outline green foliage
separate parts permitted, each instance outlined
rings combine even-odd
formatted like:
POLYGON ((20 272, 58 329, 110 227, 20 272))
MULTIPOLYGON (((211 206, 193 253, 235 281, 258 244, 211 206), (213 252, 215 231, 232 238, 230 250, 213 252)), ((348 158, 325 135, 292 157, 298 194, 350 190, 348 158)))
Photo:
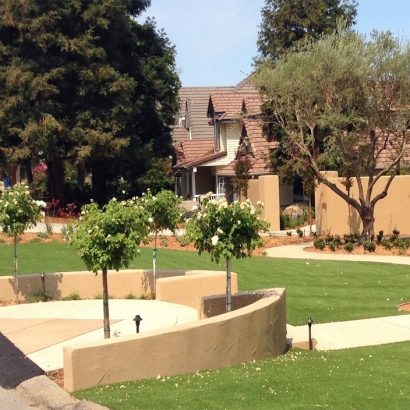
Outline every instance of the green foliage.
MULTIPOLYGON (((42 291, 38 291, 33 293, 28 297, 27 296, 26 301, 29 303, 34 303, 43 302, 44 300, 44 294, 42 291)), ((51 294, 47 291, 45 293, 45 301, 48 301, 53 299, 51 294)))
MULTIPOLYGON (((103 292, 98 292, 94 295, 94 299, 99 300, 103 299, 103 292)), ((108 295, 108 299, 114 299, 114 296, 112 295, 108 295)))
MULTIPOLYGON (((10 188, 4 190, 0 196, 0 223, 4 233, 14 235, 24 233, 25 230, 36 225, 36 220, 40 219, 40 207, 32 198, 27 186, 23 184, 17 184, 10 188)), ((42 201, 38 203, 42 206, 42 201)))
POLYGON ((88 270, 95 272, 106 269, 114 269, 118 271, 121 267, 128 267, 133 258, 138 254, 138 245, 147 237, 149 230, 148 214, 141 199, 137 199, 119 202, 114 198, 106 205, 101 210, 95 202, 82 207, 82 223, 78 227, 70 241, 75 247, 77 252, 84 262, 88 270))
POLYGON ((289 51, 294 50, 303 43, 303 40, 318 39, 322 33, 330 33, 336 28, 337 20, 341 18, 347 19, 349 25, 355 24, 354 20, 357 13, 356 8, 358 3, 354 0, 319 0, 315 1, 299 0, 266 0, 264 8, 262 10, 262 21, 260 27, 257 44, 259 53, 259 59, 263 61, 267 59, 276 60, 282 55, 289 51))
POLYGON ((186 235, 182 235, 184 236, 177 236, 176 239, 178 243, 179 243, 181 247, 184 247, 188 245, 192 242, 190 238, 186 235))
POLYGON ((154 231, 157 233, 161 230, 168 229, 174 232, 176 228, 177 223, 179 223, 185 210, 180 206, 182 202, 182 198, 167 190, 162 190, 155 195, 149 190, 143 194, 142 202, 146 210, 150 216, 150 222, 154 231))
POLYGON ((77 300, 81 300, 81 298, 78 291, 73 291, 73 292, 66 296, 61 299, 63 301, 77 300))
POLYGON ((37 237, 42 239, 46 239, 50 238, 50 234, 49 234, 46 232, 38 232, 37 235, 37 237))
POLYGON ((70 240, 70 239, 75 233, 78 227, 78 224, 76 223, 70 223, 66 225, 64 225, 61 229, 61 236, 66 240, 70 240))
POLYGON ((124 297, 124 299, 133 300, 138 298, 131 292, 127 294, 124 297))
MULTIPOLYGON (((168 157, 172 152, 172 141, 169 127, 178 108, 178 91, 180 83, 175 64, 176 50, 162 30, 158 30, 153 19, 141 21, 137 18, 151 5, 147 0, 102 0, 95 1, 75 0, 53 1, 30 0, 2 0, 0 19, 0 47, 2 51, 2 63, 0 69, 0 100, 3 114, 0 121, 1 144, 6 150, 7 159, 13 163, 26 162, 30 171, 30 162, 37 164, 40 158, 47 166, 49 199, 60 199, 60 204, 65 205, 63 192, 64 172, 63 160, 69 160, 73 165, 92 170, 93 199, 106 203, 111 182, 122 176, 133 190, 138 190, 137 178, 154 166, 152 159, 168 157)), ((45 181, 35 179, 32 184, 33 195, 44 198, 45 181)))
POLYGON ((364 249, 369 252, 374 252, 376 248, 376 246, 375 242, 369 241, 364 241, 363 244, 364 249))
POLYGON ((234 167, 235 176, 232 179, 233 190, 238 196, 242 195, 247 199, 249 183, 250 175, 250 170, 252 166, 250 156, 246 154, 245 155, 241 155, 236 159, 234 167))
POLYGON ((381 241, 381 245, 385 248, 389 250, 392 248, 392 242, 388 241, 390 240, 384 239, 381 241))
POLYGON ((334 240, 330 242, 329 245, 329 249, 333 251, 334 251, 338 248, 339 244, 335 241, 334 240))
POLYGON ((345 242, 344 249, 348 252, 352 252, 354 248, 354 246, 352 242, 347 242, 346 244, 345 242))
POLYGON ((152 161, 151 167, 147 170, 145 174, 137 179, 137 182, 140 190, 143 192, 150 190, 155 194, 159 193, 162 190, 173 190, 175 182, 171 172, 171 166, 172 164, 170 158, 154 158, 152 161))
POLYGON ((300 229, 297 229, 296 231, 299 237, 302 238, 304 236, 304 232, 300 229))
POLYGON ((277 136, 274 131, 265 130, 269 137, 278 141, 278 149, 282 150, 299 169, 309 169, 317 179, 354 208, 360 216, 363 228, 362 236, 368 238, 374 237, 374 210, 377 203, 386 196, 392 181, 399 171, 401 161, 405 153, 410 134, 408 130, 408 108, 410 104, 410 42, 398 40, 389 33, 374 33, 369 41, 361 35, 346 29, 341 23, 334 33, 321 37, 315 42, 308 42, 296 52, 289 52, 284 59, 279 58, 274 64, 268 62, 261 64, 253 79, 268 106, 264 114, 265 125, 275 124, 283 131, 277 136), (331 183, 320 170, 331 169, 348 170, 355 181, 355 186, 362 186, 361 175, 368 175, 373 182, 365 187, 360 200, 348 195, 343 186, 331 183), (377 168, 386 146, 394 146, 385 169, 377 168), (388 177, 376 190, 376 184, 384 176, 388 177))
POLYGON ((249 257, 255 248, 263 246, 263 241, 259 234, 260 231, 268 231, 269 223, 260 218, 262 211, 263 204, 258 201, 255 208, 249 200, 241 203, 236 201, 229 204, 225 198, 218 200, 210 200, 210 194, 202 197, 203 209, 193 208, 192 218, 186 222, 186 228, 187 236, 193 241, 195 246, 200 254, 205 251, 210 254, 211 260, 215 260, 218 263, 221 257, 225 259, 249 257))
POLYGON ((323 250, 325 248, 326 244, 324 239, 320 237, 313 242, 314 247, 317 249, 323 250))

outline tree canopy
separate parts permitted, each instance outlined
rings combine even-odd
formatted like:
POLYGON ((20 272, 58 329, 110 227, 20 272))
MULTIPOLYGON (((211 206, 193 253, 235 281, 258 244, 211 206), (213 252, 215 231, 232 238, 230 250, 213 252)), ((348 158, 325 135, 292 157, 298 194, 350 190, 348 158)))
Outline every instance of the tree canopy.
POLYGON ((356 0, 266 0, 266 3, 261 12, 262 16, 262 21, 258 35, 258 39, 257 43, 259 54, 256 61, 276 60, 286 52, 294 50, 301 41, 305 39, 316 39, 323 34, 330 34, 336 27, 336 21, 339 19, 344 19, 348 26, 354 25, 357 12, 356 10, 357 4, 356 0))
POLYGON ((319 182, 324 184, 357 210, 363 225, 362 235, 372 239, 374 235, 374 208, 377 202, 386 196, 393 179, 400 171, 400 165, 405 157, 409 138, 410 73, 410 42, 397 40, 389 33, 373 33, 370 40, 352 31, 340 28, 332 34, 320 37, 318 41, 305 45, 302 52, 289 53, 285 59, 280 59, 274 64, 264 63, 255 77, 255 82, 272 109, 264 120, 279 125, 283 131, 279 139, 282 150, 299 165, 311 170, 319 182), (329 182, 321 171, 330 163, 356 180, 360 198, 355 199, 347 195, 344 190, 329 182), (374 192, 375 183, 383 176, 388 176, 380 192, 374 192), (369 178, 367 187, 362 180, 363 174, 369 178))
POLYGON ((50 199, 58 199, 64 204, 63 182, 64 178, 63 161, 68 161, 81 170, 89 170, 92 174, 93 199, 104 203, 109 193, 110 181, 123 177, 130 183, 132 193, 138 177, 150 168, 152 158, 168 156, 173 151, 169 125, 173 124, 173 115, 178 107, 179 78, 175 68, 175 50, 163 31, 157 31, 154 20, 148 20, 141 24, 135 19, 150 5, 150 0, 67 0, 63 2, 34 0, 0 0, 0 102, 1 158, 3 162, 24 164, 30 181, 32 166, 42 159, 47 165, 50 199))

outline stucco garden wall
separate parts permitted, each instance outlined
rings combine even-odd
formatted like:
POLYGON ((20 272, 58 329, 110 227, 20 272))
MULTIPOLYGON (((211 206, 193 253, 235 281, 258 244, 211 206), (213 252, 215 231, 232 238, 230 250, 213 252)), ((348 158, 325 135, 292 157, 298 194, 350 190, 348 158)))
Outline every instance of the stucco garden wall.
POLYGON ((206 369, 214 369, 281 355, 286 350, 286 305, 285 288, 260 291, 264 296, 253 303, 232 312, 195 322, 156 331, 70 346, 64 347, 64 386, 70 392, 90 387, 131 380, 188 373, 206 369))
MULTIPOLYGON (((410 177, 409 175, 395 177, 388 191, 388 195, 377 203, 375 207, 375 233, 381 230, 386 234, 391 234, 394 229, 399 230, 401 234, 410 234, 410 218, 407 217, 410 207, 410 177)), ((329 234, 337 234, 341 235, 349 233, 349 215, 347 203, 322 183, 317 188, 315 195, 316 207, 316 221, 317 233, 320 235, 329 234)), ((352 232, 361 232, 362 226, 359 215, 355 209, 351 207, 351 215, 350 219, 352 228, 352 232)), ((382 177, 375 185, 373 196, 381 192, 383 189, 388 177, 382 177)), ((329 181, 344 190, 342 183, 341 185, 342 178, 333 177, 330 174, 329 181)), ((358 190, 356 180, 351 190, 351 197, 358 199, 358 190)), ((368 186, 368 177, 362 177, 364 187, 368 186)))
MULTIPOLYGON (((189 281, 179 284, 180 288, 176 293, 175 300, 169 300, 170 296, 167 296, 169 302, 185 304, 197 309, 199 296, 225 292, 226 274, 222 271, 182 270, 159 270, 155 273, 157 278, 204 275, 203 289, 194 286, 189 281)), ((74 292, 78 293, 82 299, 93 299, 97 293, 103 292, 101 272, 97 275, 87 271, 78 272, 63 272, 46 275, 45 279, 46 291, 54 298, 59 299, 69 295, 74 292)), ((108 271, 108 286, 110 295, 117 298, 121 298, 130 293, 138 297, 142 294, 153 292, 153 270, 129 269, 130 270, 108 271)), ((42 292, 42 284, 40 274, 19 276, 19 297, 23 300, 37 292, 42 292)), ((0 277, 0 299, 9 300, 14 300, 14 281, 12 276, 0 277)), ((165 295, 162 286, 167 286, 166 283, 159 287, 157 282, 157 299, 165 295)), ((235 273, 232 277, 233 292, 237 291, 237 277, 235 273)))
MULTIPOLYGON (((249 180, 248 197, 254 205, 258 201, 262 201, 264 204, 264 209, 261 217, 264 218, 271 224, 269 229, 272 231, 280 230, 280 217, 279 194, 279 181, 277 175, 268 175, 264 176, 261 176, 257 179, 253 180, 249 180)), ((245 198, 241 198, 241 200, 245 200, 245 198)))

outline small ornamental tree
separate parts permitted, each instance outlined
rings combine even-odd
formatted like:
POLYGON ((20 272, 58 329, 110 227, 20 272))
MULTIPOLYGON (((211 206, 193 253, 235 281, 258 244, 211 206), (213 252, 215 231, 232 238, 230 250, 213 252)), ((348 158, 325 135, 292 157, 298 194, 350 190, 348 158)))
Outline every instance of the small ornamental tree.
POLYGON ((109 268, 117 271, 122 267, 128 267, 133 258, 139 254, 138 246, 142 241, 146 241, 149 229, 148 215, 140 200, 136 199, 119 202, 114 198, 107 204, 101 210, 95 202, 82 207, 82 222, 69 242, 76 247, 77 252, 84 262, 88 270, 92 271, 97 274, 98 270, 102 269, 103 291, 104 331, 104 338, 110 338, 107 273, 109 268))
POLYGON ((186 228, 187 234, 194 244, 200 254, 204 251, 209 253, 212 261, 218 263, 221 257, 226 259, 226 273, 227 277, 226 294, 226 311, 231 312, 231 260, 234 256, 236 259, 250 257, 252 252, 258 247, 263 246, 263 241, 260 235, 261 231, 266 232, 270 224, 265 220, 260 219, 263 207, 263 203, 258 201, 255 208, 248 199, 244 202, 235 201, 229 204, 225 198, 217 200, 210 200, 211 192, 201 198, 203 207, 200 209, 193 207, 193 214, 191 219, 187 221, 186 228))
POLYGON ((156 266, 157 236, 159 231, 166 229, 168 229, 175 233, 177 223, 181 221, 182 216, 185 211, 180 205, 182 202, 182 198, 167 190, 162 190, 157 195, 153 195, 150 189, 148 189, 146 194, 143 194, 142 202, 146 210, 150 216, 151 229, 154 231, 153 265, 154 289, 154 293, 156 290, 156 266))
POLYGON ((34 201, 30 194, 28 186, 21 184, 16 184, 11 188, 4 190, 0 197, 0 224, 5 233, 13 236, 14 240, 14 289, 16 300, 16 302, 19 302, 18 295, 18 272, 17 251, 18 235, 23 234, 26 229, 36 225, 36 220, 40 219, 40 206, 45 206, 46 204, 41 201, 34 201))

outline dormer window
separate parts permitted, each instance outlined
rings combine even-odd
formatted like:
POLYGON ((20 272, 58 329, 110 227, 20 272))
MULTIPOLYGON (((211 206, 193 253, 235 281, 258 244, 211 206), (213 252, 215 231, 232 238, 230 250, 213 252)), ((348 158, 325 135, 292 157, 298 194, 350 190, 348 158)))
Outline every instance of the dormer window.
POLYGON ((219 152, 220 150, 220 121, 217 119, 215 119, 214 124, 214 146, 215 152, 219 152))

